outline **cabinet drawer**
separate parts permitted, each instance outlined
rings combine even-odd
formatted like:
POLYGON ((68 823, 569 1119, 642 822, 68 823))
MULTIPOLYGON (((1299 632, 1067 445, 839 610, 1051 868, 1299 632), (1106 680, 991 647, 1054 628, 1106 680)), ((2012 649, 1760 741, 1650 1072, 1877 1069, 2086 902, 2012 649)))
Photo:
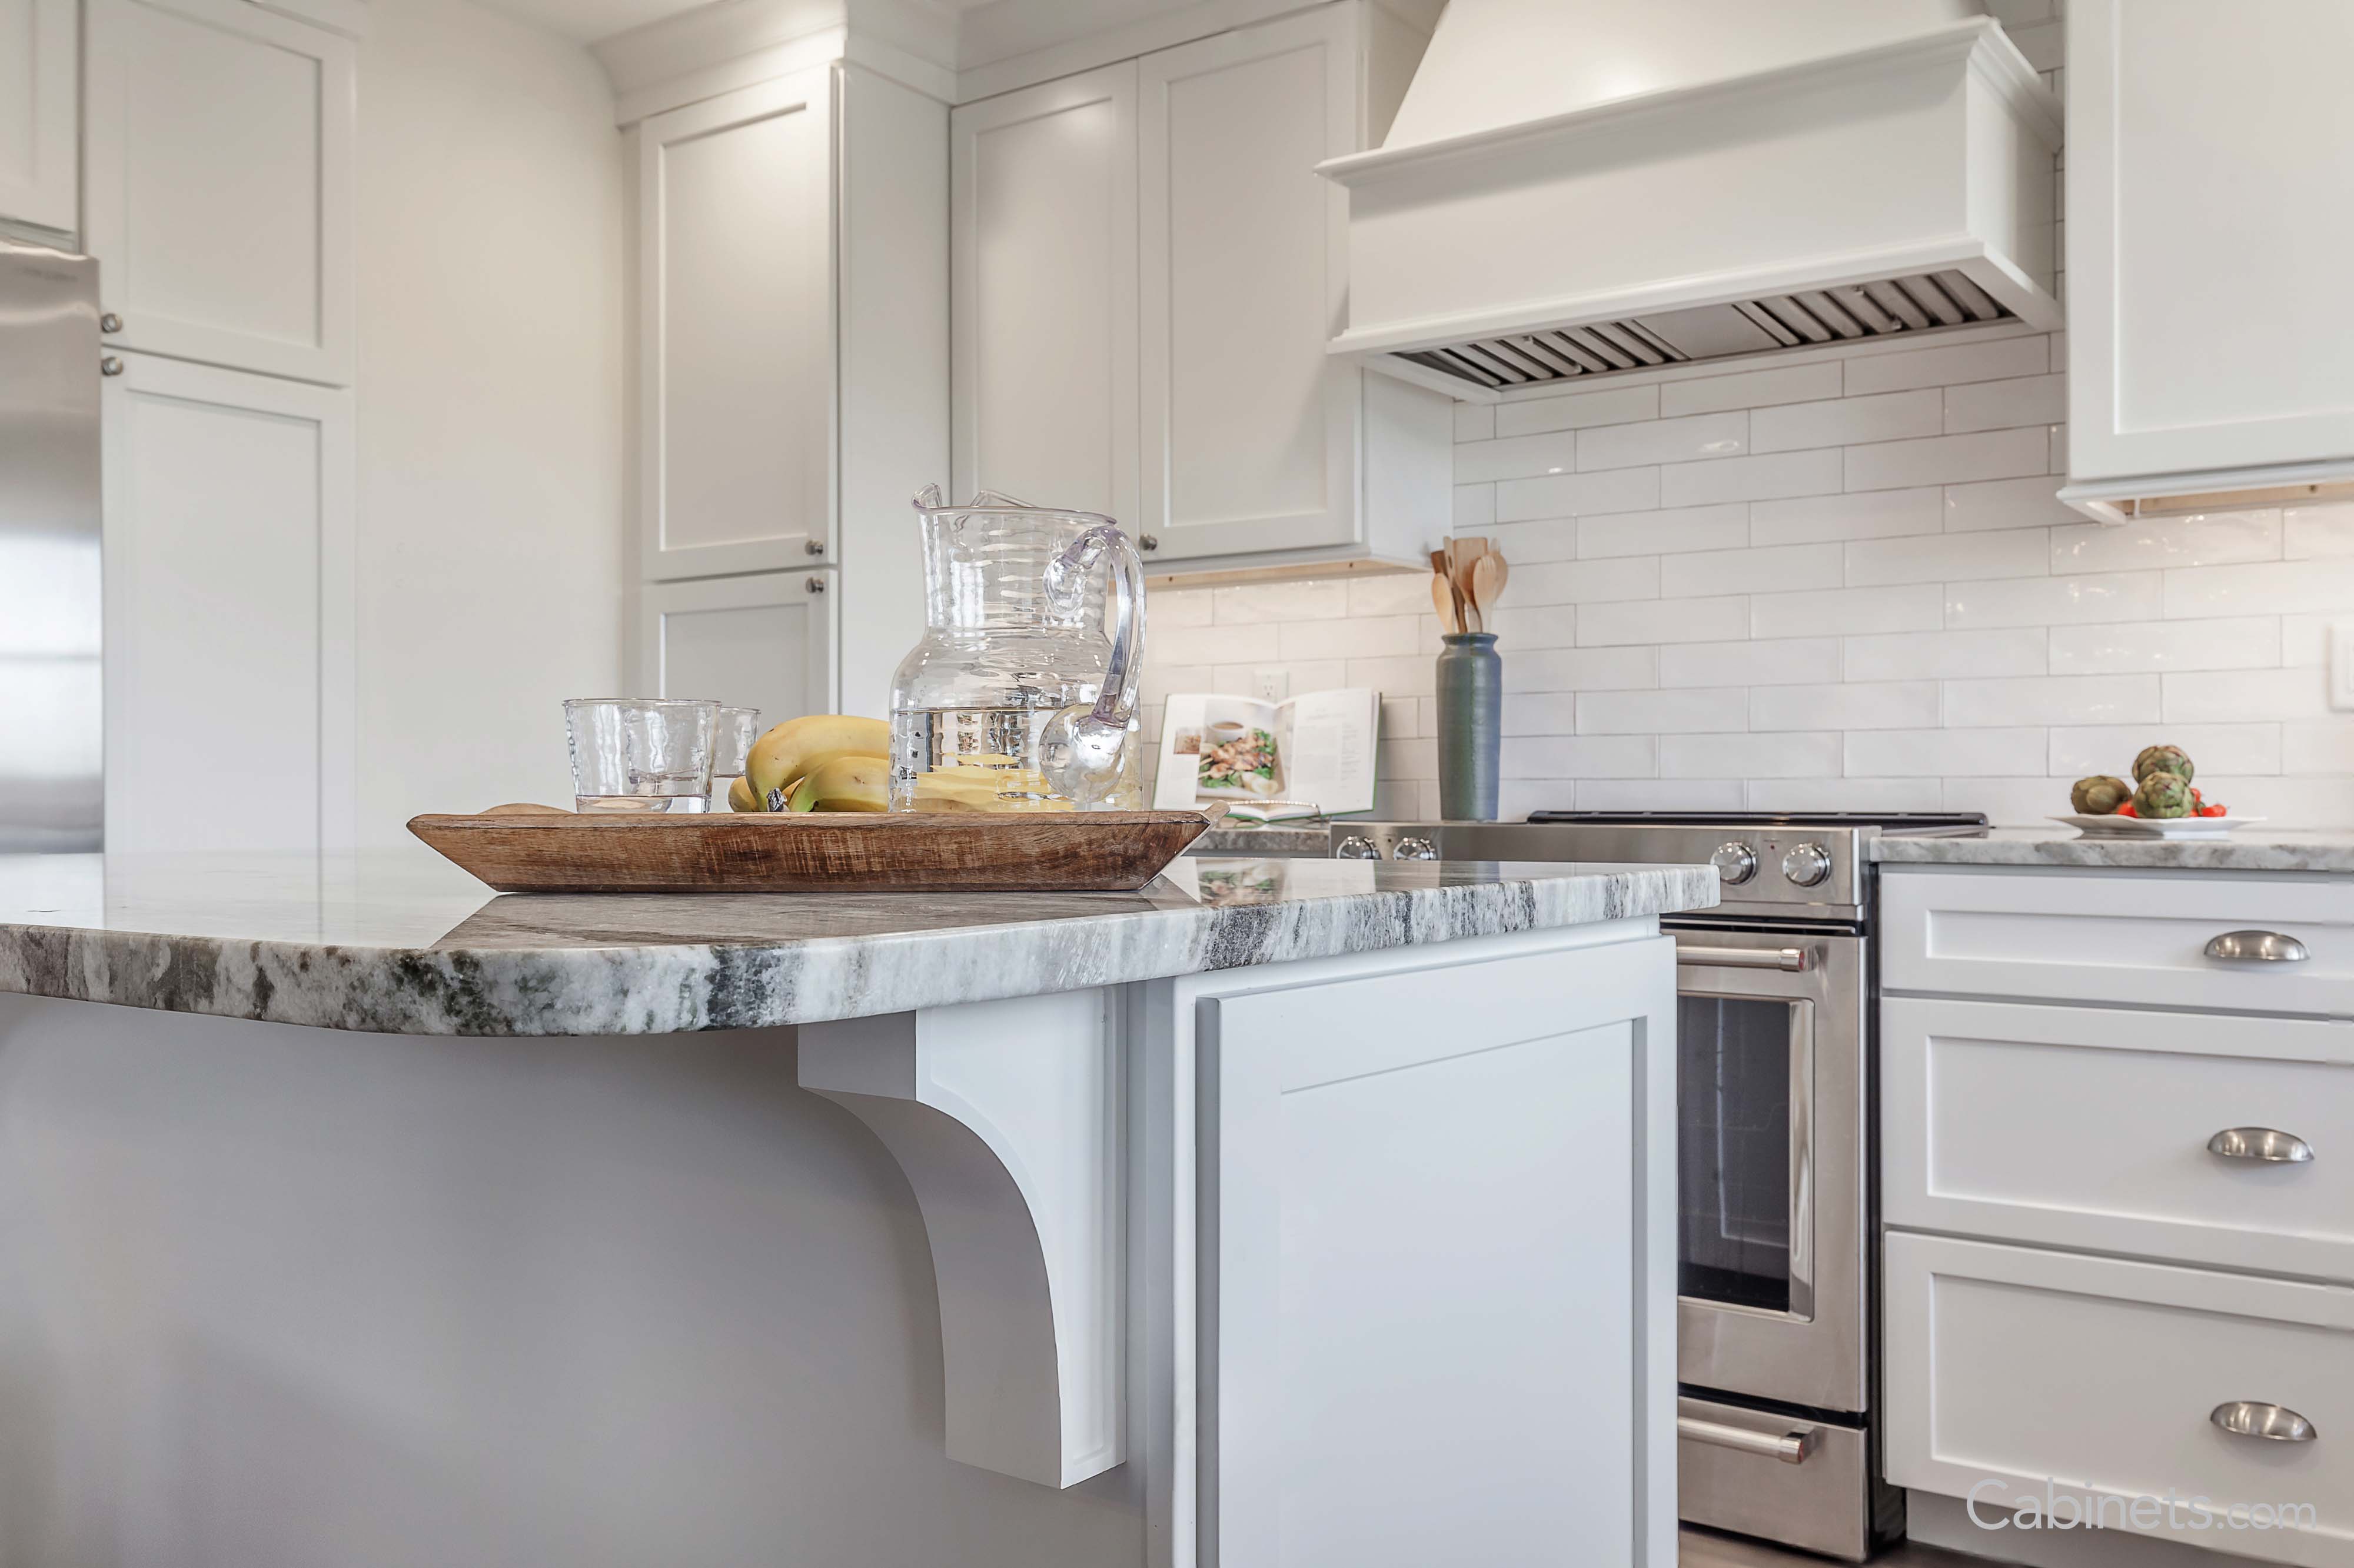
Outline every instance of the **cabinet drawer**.
POLYGON ((2070 1497, 2108 1530, 2154 1535, 2264 1560, 2330 1568, 2354 1563, 2354 1293, 2348 1289, 1895 1233, 1886 1241, 1887 1473, 1893 1482, 1975 1501, 1981 1520, 2007 1520, 2031 1497, 2070 1497), (2294 1409, 2319 1436, 2296 1443, 2229 1435, 2210 1419, 2220 1406, 2243 1400, 2294 1409), (2297 1509, 2306 1527, 2253 1529, 2250 1510, 2275 1510, 2297 1509), (2165 1499, 2170 1490, 2178 1503, 2171 1525, 2162 1502, 2132 1508, 2134 1499, 2165 1499), (2200 1530, 2192 1499, 2211 1510, 2200 1530))
POLYGON ((2211 874, 2161 876, 2079 872, 1917 873, 1892 868, 1882 876, 1882 984, 1889 990, 2354 1017, 2354 880, 2211 874), (2228 932, 2274 932, 2301 945, 2307 956, 2298 962, 2210 957, 2209 943, 2228 932))
POLYGON ((2280 1273, 2354 1280, 2354 1022, 1891 998, 1881 1008, 1883 1212, 1892 1224, 2280 1273), (2208 1148, 2222 1129, 2254 1127, 2290 1133, 2314 1153, 2305 1163, 2224 1158, 2208 1148))

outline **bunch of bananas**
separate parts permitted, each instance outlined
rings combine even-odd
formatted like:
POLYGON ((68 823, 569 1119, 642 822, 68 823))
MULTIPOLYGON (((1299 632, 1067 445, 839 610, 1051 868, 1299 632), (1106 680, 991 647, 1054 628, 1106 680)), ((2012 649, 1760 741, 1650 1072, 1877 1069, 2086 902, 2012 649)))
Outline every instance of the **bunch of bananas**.
POLYGON ((885 721, 844 715, 811 715, 784 722, 769 729, 749 751, 746 773, 729 788, 728 801, 734 811, 883 811, 888 809, 890 728, 885 721))

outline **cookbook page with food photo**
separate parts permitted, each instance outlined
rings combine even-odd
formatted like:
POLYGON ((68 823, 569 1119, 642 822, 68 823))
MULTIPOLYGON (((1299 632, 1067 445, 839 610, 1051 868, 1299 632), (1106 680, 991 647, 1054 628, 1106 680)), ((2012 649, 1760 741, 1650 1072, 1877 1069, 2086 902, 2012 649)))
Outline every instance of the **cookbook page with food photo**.
POLYGON ((1373 809, 1380 694, 1368 688, 1309 693, 1277 704, 1222 694, 1172 694, 1167 702, 1154 805, 1159 810, 1184 810, 1215 803, 1237 819, 1264 821, 1366 812, 1373 809))

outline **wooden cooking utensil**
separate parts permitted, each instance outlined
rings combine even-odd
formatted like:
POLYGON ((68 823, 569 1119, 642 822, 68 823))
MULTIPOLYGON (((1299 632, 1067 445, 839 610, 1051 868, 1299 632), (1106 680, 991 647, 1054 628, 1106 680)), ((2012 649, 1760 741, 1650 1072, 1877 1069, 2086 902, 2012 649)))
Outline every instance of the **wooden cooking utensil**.
POLYGON ((1443 633, 1455 634, 1461 630, 1461 623, 1456 605, 1453 587, 1444 573, 1435 575, 1430 578, 1431 595, 1443 633))
POLYGON ((1481 556, 1472 564, 1471 581, 1472 597, 1484 623, 1486 613, 1498 603, 1509 578, 1509 567, 1502 556, 1491 553, 1481 556))

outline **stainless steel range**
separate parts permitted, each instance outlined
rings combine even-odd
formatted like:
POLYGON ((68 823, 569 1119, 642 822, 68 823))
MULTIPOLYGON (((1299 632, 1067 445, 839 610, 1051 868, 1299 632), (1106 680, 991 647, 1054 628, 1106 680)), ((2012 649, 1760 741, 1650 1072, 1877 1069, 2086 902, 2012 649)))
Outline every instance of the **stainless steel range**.
POLYGON ((1875 981, 1869 936, 1875 882, 1866 846, 1875 835, 1980 832, 1983 816, 1537 811, 1524 823, 1339 823, 1331 834, 1336 858, 1713 863, 1725 884, 1718 908, 1661 920, 1678 942, 1680 1155, 1679 1485, 1683 1520, 1858 1561, 1903 1532, 1903 1494, 1883 1483, 1872 1410, 1877 1380, 1872 1053, 1875 981))

